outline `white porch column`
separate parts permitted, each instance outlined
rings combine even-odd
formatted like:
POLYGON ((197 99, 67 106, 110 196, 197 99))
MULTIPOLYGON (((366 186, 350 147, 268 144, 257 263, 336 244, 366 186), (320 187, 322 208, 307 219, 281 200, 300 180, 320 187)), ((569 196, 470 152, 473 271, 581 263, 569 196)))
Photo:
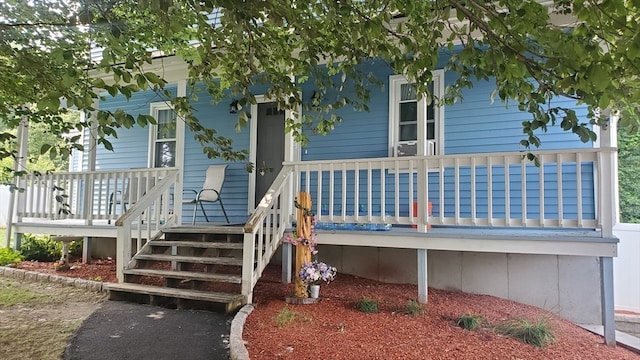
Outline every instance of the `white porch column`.
MULTIPOLYGON (((176 121, 176 136, 177 142, 176 147, 181 150, 176 151, 177 158, 176 161, 175 166, 179 168, 179 172, 178 177, 174 186, 173 213, 176 218, 177 225, 182 225, 182 217, 183 181, 185 166, 184 162, 185 142, 185 121, 176 121)), ((177 97, 187 97, 186 89, 187 83, 186 78, 177 82, 177 97)), ((197 204, 194 204, 194 210, 195 208, 197 204)))
MULTIPOLYGON (((599 182, 599 206, 598 213, 603 237, 613 237, 613 227, 617 223, 619 210, 618 199, 618 169, 617 146, 617 116, 612 115, 607 126, 600 127, 599 136, 600 147, 606 150, 600 154, 599 182), (609 152, 609 148, 614 149, 609 152)), ((605 342, 609 346, 615 346, 615 324, 613 278, 613 257, 600 257, 601 313, 605 342)))
POLYGON ((428 273, 427 269, 428 265, 427 260, 427 249, 417 249, 417 257, 418 269, 417 273, 418 289, 418 303, 426 304, 428 300, 428 279, 427 277, 428 273))
MULTIPOLYGON (((98 93, 98 98, 94 99, 92 106, 94 110, 84 114, 85 117, 89 116, 89 127, 84 130, 84 135, 88 135, 88 142, 87 167, 83 170, 90 172, 96 170, 97 148, 97 133, 98 123, 97 116, 99 108, 99 98, 100 94, 98 93)), ((92 217, 93 207, 93 201, 94 189, 92 184, 85 182, 83 198, 83 210, 85 223, 89 225, 93 223, 92 217)), ((91 259, 90 242, 90 237, 83 237, 82 258, 82 262, 86 263, 91 259)), ((82 170, 84 164, 80 163, 80 167, 82 170)))
MULTIPOLYGON (((27 118, 23 117, 19 125, 17 133, 17 139, 19 146, 17 156, 14 162, 14 172, 26 170, 26 164, 28 153, 28 131, 29 123, 27 118)), ((12 190, 10 193, 9 207, 7 217, 7 225, 5 237, 6 247, 10 248, 10 241, 12 230, 12 224, 14 220, 15 209, 24 210, 26 198, 25 193, 12 190)), ((19 249, 21 244, 21 234, 14 234, 14 249, 19 249)), ((25 182, 20 177, 14 176, 14 185, 20 188, 24 188, 25 182)), ((21 221, 21 216, 16 216, 14 221, 21 221)))
POLYGON ((282 274, 281 272, 282 279, 282 283, 286 283, 288 284, 292 282, 292 268, 293 264, 292 261, 292 257, 293 245, 287 242, 283 242, 282 245, 282 274))

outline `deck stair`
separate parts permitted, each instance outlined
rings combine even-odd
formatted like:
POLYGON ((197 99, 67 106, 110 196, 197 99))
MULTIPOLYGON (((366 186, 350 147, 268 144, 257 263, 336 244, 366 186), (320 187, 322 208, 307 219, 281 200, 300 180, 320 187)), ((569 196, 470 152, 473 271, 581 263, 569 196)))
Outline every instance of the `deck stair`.
POLYGON ((149 241, 133 258, 129 268, 124 271, 124 283, 112 284, 108 285, 110 299, 146 303, 173 308, 220 310, 231 312, 246 302, 241 294, 243 242, 243 228, 239 226, 208 226, 206 227, 179 227, 166 229, 161 239, 149 241))

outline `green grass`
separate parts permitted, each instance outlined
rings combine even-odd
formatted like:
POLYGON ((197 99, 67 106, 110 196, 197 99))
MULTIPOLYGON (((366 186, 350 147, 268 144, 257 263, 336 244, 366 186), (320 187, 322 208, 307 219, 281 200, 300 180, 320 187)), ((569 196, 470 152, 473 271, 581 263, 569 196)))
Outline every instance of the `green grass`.
POLYGON ((0 306, 4 306, 8 307, 13 306, 20 304, 28 304, 37 303, 41 299, 45 298, 46 295, 37 293, 25 288, 13 286, 11 283, 4 288, 0 290, 0 306))
POLYGON ((487 324, 487 320, 483 315, 479 314, 466 314, 461 316, 457 320, 456 325, 466 330, 474 330, 480 328, 485 324, 487 324))
POLYGON ((405 312, 410 315, 415 316, 419 315, 424 313, 424 306, 416 301, 417 300, 410 299, 405 306, 405 312))
POLYGON ((365 313, 375 313, 379 312, 379 302, 376 300, 368 298, 364 298, 360 300, 359 300, 356 306, 361 311, 365 313))
POLYGON ((508 320, 496 326, 495 331, 503 335, 517 339, 525 343, 541 348, 555 342, 555 337, 551 326, 548 319, 544 317, 540 317, 537 321, 530 321, 526 319, 514 319, 508 320))
POLYGON ((273 320, 276 324, 279 329, 295 321, 308 321, 309 319, 308 317, 293 310, 286 306, 276 314, 273 318, 273 320))

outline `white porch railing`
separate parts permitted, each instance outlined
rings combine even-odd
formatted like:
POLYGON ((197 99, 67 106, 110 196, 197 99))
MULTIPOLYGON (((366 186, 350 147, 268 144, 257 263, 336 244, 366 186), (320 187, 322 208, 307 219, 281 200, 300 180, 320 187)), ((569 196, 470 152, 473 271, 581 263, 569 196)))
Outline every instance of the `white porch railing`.
POLYGON ((84 220, 90 223, 96 220, 115 220, 134 204, 161 179, 177 173, 178 169, 162 168, 152 169, 115 170, 84 172, 73 172, 42 174, 30 174, 22 176, 19 180, 19 185, 24 191, 19 193, 16 213, 19 221, 23 218, 50 220, 75 219, 84 220))
POLYGON ((290 215, 293 211, 293 179, 293 166, 284 166, 272 185, 260 202, 257 208, 245 224, 244 234, 242 278, 242 293, 248 303, 252 302, 253 288, 273 255, 281 243, 286 229, 291 225, 290 215))
POLYGON ((116 263, 118 282, 124 282, 123 270, 131 265, 130 262, 132 258, 143 246, 145 242, 160 237, 163 228, 177 225, 177 218, 170 209, 172 201, 172 189, 178 178, 179 171, 175 168, 164 176, 129 208, 115 223, 117 230, 117 250, 116 263))
POLYGON ((310 192, 314 200, 314 208, 318 222, 343 223, 367 223, 415 225, 426 232, 426 224, 459 226, 538 227, 565 228, 596 228, 602 226, 599 222, 601 209, 609 209, 614 200, 598 187, 602 176, 610 176, 597 171, 604 161, 613 161, 615 148, 597 148, 534 152, 539 161, 539 167, 524 157, 524 153, 496 153, 318 161, 287 163, 295 168, 296 189, 310 192), (426 214, 430 202, 433 208, 432 215, 426 214))

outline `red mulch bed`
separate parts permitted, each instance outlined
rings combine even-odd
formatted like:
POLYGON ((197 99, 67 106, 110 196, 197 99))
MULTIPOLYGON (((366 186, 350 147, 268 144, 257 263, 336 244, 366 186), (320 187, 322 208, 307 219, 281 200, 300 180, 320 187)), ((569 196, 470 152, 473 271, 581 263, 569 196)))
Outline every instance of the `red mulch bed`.
POLYGON ((79 260, 72 259, 70 263, 71 269, 63 271, 57 271, 57 262, 23 261, 17 264, 16 268, 25 270, 76 278, 80 278, 88 280, 117 283, 116 270, 116 263, 115 259, 108 258, 106 259, 92 259, 88 264, 84 264, 79 260))
POLYGON ((605 346, 602 338, 552 314, 538 308, 490 296, 429 289, 429 301, 422 315, 410 316, 404 311, 408 300, 417 298, 416 285, 387 284, 338 273, 337 281, 321 287, 321 302, 309 305, 287 305, 284 299, 293 292, 293 285, 279 283, 280 269, 270 266, 256 286, 253 300, 256 307, 247 320, 243 335, 252 360, 269 359, 476 359, 639 359, 640 356, 620 347, 612 348, 605 346), (538 348, 487 330, 468 331, 455 326, 456 319, 463 314, 483 314, 493 325, 510 318, 521 317, 533 320, 546 316, 552 325, 557 342, 545 348, 538 348), (381 306, 380 313, 366 314, 356 309, 357 302, 364 297, 378 300, 381 306), (286 307, 300 314, 296 320, 279 328, 273 318, 286 307))
MULTIPOLYGON (((309 305, 293 305, 285 303, 285 298, 293 293, 293 284, 280 284, 280 267, 269 266, 256 286, 253 301, 256 308, 247 319, 243 335, 252 360, 273 359, 460 359, 640 359, 639 355, 621 347, 611 348, 604 345, 602 337, 593 334, 544 310, 491 296, 429 289, 429 301, 423 314, 411 316, 404 311, 408 300, 417 298, 417 286, 388 284, 342 274, 332 283, 321 287, 321 302, 309 305), (515 317, 536 320, 543 316, 550 320, 557 342, 545 348, 538 348, 497 334, 488 330, 468 331, 455 326, 456 318, 464 314, 482 314, 493 324, 515 317), (379 313, 366 314, 356 309, 357 302, 364 297, 379 300, 381 307, 379 313), (279 328, 273 318, 286 307, 299 314, 296 320, 279 328)), ((22 261, 16 268, 98 281, 117 282, 115 272, 115 259, 96 259, 87 264, 74 262, 70 271, 55 271, 54 263, 22 261)))

